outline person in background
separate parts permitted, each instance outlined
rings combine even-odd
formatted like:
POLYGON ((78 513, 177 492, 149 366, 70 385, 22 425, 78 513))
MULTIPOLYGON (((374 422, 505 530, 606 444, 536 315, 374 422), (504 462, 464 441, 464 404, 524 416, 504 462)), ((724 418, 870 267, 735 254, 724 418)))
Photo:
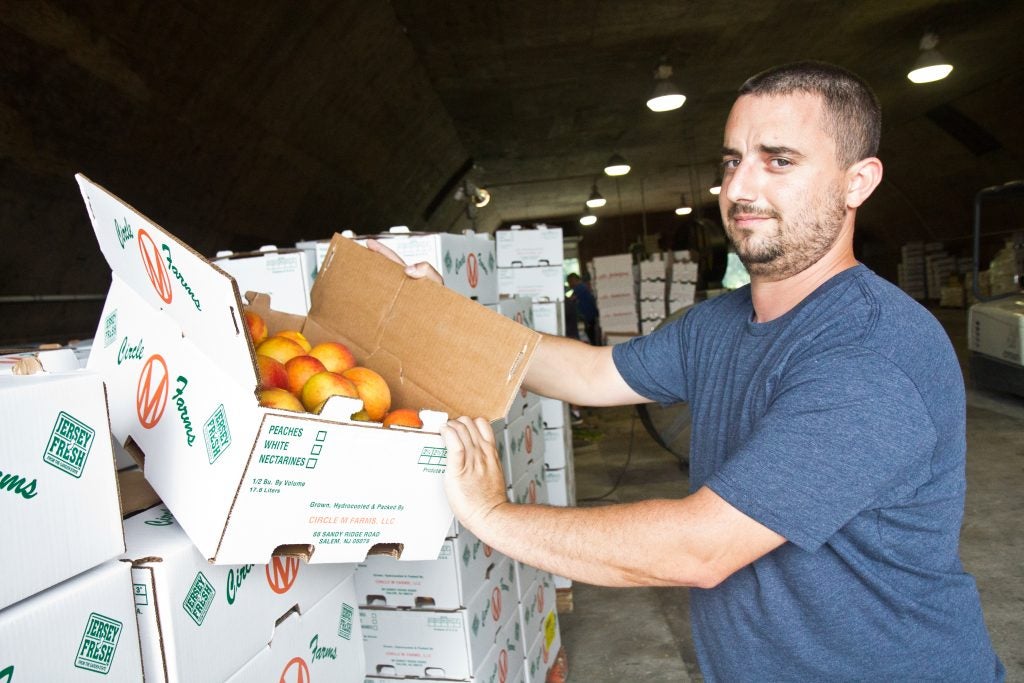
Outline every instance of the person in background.
POLYGON ((576 313, 579 320, 583 320, 585 332, 590 345, 601 346, 599 327, 599 313, 596 300, 589 284, 583 281, 578 274, 572 273, 567 276, 567 280, 571 293, 571 300, 575 302, 576 313))
MULTIPOLYGON (((966 420, 964 379, 949 338, 929 311, 856 260, 852 249, 857 211, 882 181, 882 163, 877 157, 882 117, 877 99, 865 83, 839 66, 803 61, 768 70, 744 82, 725 124, 719 204, 727 234, 751 276, 750 284, 694 306, 682 317, 648 335, 611 347, 594 347, 563 337, 543 336, 527 371, 526 387, 538 394, 590 405, 688 402, 692 417, 689 496, 587 508, 569 508, 509 503, 489 421, 463 415, 441 428, 447 448, 446 493, 457 519, 485 543, 510 557, 573 580, 609 586, 689 586, 693 638, 705 681, 1003 681, 1006 673, 989 639, 977 586, 959 560, 959 538, 965 499, 966 420)), ((421 266, 411 266, 409 276, 437 276, 421 266)))

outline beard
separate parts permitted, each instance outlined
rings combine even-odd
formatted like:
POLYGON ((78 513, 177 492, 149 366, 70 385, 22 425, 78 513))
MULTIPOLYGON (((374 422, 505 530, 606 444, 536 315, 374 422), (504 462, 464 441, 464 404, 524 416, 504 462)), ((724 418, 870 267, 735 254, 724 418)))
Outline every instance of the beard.
POLYGON ((726 230, 739 258, 751 275, 773 280, 780 280, 802 272, 822 258, 836 242, 842 229, 846 211, 845 196, 838 188, 829 192, 812 204, 804 206, 788 219, 775 209, 762 207, 752 204, 732 204, 727 211, 726 230), (734 219, 739 214, 751 215, 773 219, 777 228, 771 235, 737 227, 734 219))

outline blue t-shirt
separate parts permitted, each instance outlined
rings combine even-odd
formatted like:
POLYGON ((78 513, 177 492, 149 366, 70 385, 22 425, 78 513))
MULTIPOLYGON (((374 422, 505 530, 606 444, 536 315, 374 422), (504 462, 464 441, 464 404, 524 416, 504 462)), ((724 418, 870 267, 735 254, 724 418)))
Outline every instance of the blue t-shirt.
POLYGON ((692 419, 690 490, 706 486, 742 512, 785 537, 789 541, 711 589, 691 589, 692 630, 702 671, 707 681, 898 680, 988 681, 1006 677, 986 631, 975 581, 961 566, 958 547, 965 495, 965 398, 962 374, 946 333, 924 308, 861 264, 836 275, 785 315, 768 323, 754 323, 749 286, 700 304, 675 323, 612 349, 618 370, 636 392, 660 403, 689 402, 692 419))

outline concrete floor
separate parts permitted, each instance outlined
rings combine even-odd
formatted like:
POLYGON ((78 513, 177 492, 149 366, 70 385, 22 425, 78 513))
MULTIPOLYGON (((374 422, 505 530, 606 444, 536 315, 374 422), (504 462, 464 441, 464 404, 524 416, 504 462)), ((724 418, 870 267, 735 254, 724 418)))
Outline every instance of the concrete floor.
MULTIPOLYGON (((973 389, 968 376, 968 488, 960 554, 967 570, 977 579, 987 623, 996 650, 1007 670, 1007 681, 1024 681, 1024 403, 1024 399, 973 389)), ((639 681, 647 683, 703 681, 695 657, 688 616, 688 590, 683 588, 610 589, 575 583, 572 590, 574 611, 560 615, 562 636, 568 662, 569 682, 592 683, 639 681)), ((649 498, 677 498, 687 491, 687 473, 678 466, 679 459, 653 442, 631 408, 586 409, 584 423, 574 431, 577 494, 581 507, 649 498), (619 486, 611 490, 621 474, 619 486)), ((944 323, 963 362, 967 358, 964 340, 966 325, 964 311, 935 310, 936 315, 944 323)))

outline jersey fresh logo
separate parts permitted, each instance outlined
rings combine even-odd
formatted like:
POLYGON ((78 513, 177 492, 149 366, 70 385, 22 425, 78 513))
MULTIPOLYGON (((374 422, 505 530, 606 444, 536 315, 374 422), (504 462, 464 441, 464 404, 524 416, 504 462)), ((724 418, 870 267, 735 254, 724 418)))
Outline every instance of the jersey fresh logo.
POLYGON ((139 376, 136 399, 137 415, 141 426, 146 429, 150 429, 156 426, 162 417, 169 394, 169 373, 165 361, 159 354, 155 354, 146 361, 139 376))
POLYGON ((227 449, 231 442, 231 436, 223 403, 221 403, 203 426, 203 432, 209 461, 212 465, 227 449))
POLYGON ((343 602, 342 605, 339 621, 338 636, 346 640, 350 640, 351 638, 355 611, 353 606, 343 602))
POLYGON ((91 613, 88 619, 83 637, 79 647, 75 662, 75 667, 104 674, 109 672, 123 626, 121 622, 96 613, 91 613))
POLYGON ((54 467, 76 478, 80 478, 90 451, 95 439, 95 432, 92 428, 68 414, 62 411, 59 413, 43 456, 43 460, 54 467))
POLYGON ((294 657, 286 666, 279 679, 279 683, 310 683, 311 677, 308 664, 300 657, 294 657))
POLYGON ((145 229, 139 229, 138 234, 138 242, 140 253, 144 268, 151 283, 158 296, 168 305, 172 302, 173 294, 170 277, 160 252, 152 238, 145 229))
POLYGON ((269 564, 266 565, 265 572, 268 584, 273 592, 280 595, 288 592, 294 584, 298 575, 300 563, 298 558, 292 557, 283 558, 278 556, 274 556, 269 564))
POLYGON ((197 625, 201 626, 212 604, 216 592, 213 586, 202 572, 198 572, 194 581, 187 594, 183 603, 183 607, 188 615, 197 625))
POLYGON ((104 348, 108 347, 116 340, 117 332, 117 311, 115 308, 106 318, 103 323, 104 333, 104 348))

